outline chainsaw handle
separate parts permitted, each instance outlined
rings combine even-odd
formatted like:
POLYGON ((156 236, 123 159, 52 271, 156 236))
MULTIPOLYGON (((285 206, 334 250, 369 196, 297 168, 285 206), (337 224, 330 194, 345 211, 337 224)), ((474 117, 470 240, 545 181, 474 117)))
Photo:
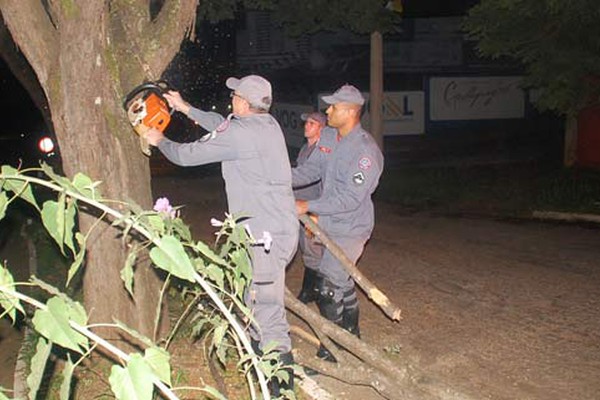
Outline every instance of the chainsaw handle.
MULTIPOLYGON (((126 97, 123 103, 123 106, 126 110, 128 107, 130 102, 140 93, 144 91, 152 91, 162 99, 168 105, 168 101, 164 98, 163 93, 168 90, 174 90, 168 82, 164 80, 153 82, 147 82, 140 85, 134 88, 126 97)), ((171 108, 171 115, 173 111, 171 108)))

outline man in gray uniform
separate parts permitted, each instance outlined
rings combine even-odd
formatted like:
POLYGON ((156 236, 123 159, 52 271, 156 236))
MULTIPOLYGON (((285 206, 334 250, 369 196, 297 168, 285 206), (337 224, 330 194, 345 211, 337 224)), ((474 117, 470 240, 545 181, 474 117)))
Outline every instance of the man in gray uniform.
MULTIPOLYGON (((293 169, 293 185, 298 186, 321 180, 323 188, 321 197, 315 200, 296 200, 296 208, 299 215, 308 212, 318 215, 320 225, 333 241, 337 243, 354 263, 358 260, 374 228, 374 208, 371 196, 378 184, 383 168, 383 155, 371 135, 363 129, 360 123, 361 109, 365 101, 359 90, 350 85, 344 85, 333 94, 322 98, 329 106, 327 110, 329 128, 323 129, 316 156, 311 156, 306 163, 293 169)), ((338 259, 326 249, 318 269, 322 279, 318 280, 319 295, 318 304, 321 315, 356 335, 360 335, 358 323, 359 311, 354 282, 338 259)), ((317 353, 320 357, 334 361, 334 357, 322 346, 317 353)))
MULTIPOLYGON (((299 300, 306 304, 317 300, 318 294, 316 289, 317 273, 318 269, 323 253, 324 247, 322 243, 318 242, 312 233, 301 227, 300 232, 299 246, 304 264, 304 274, 302 288, 298 296, 299 300)), ((316 111, 314 112, 302 114, 300 118, 304 121, 304 136, 306 140, 299 152, 296 161, 296 165, 303 165, 315 151, 318 145, 322 129, 327 125, 327 117, 321 112, 316 111)), ((296 199, 305 200, 314 200, 320 197, 322 186, 320 181, 304 186, 298 187, 294 187, 294 194, 296 199)))
MULTIPOLYGON (((222 174, 225 181, 229 212, 234 215, 246 215, 250 217, 246 222, 254 236, 269 232, 273 240, 270 252, 261 247, 252 247, 253 279, 245 301, 252 311, 258 326, 251 325, 250 336, 262 349, 270 342, 276 342, 276 350, 280 352, 282 362, 288 364, 292 363, 291 343, 284 305, 285 271, 297 248, 299 226, 294 206, 294 199, 291 183, 290 164, 282 130, 276 120, 268 113, 272 100, 271 84, 261 76, 250 75, 239 79, 231 77, 225 83, 231 90, 233 113, 226 118, 216 113, 201 111, 183 100, 178 92, 170 92, 164 95, 171 107, 181 112, 210 132, 199 140, 191 143, 177 143, 170 140, 157 130, 151 129, 144 135, 150 144, 157 147, 173 163, 184 166, 192 166, 218 162, 222 163, 222 174)), ((278 394, 279 387, 273 388, 274 394, 278 394)))

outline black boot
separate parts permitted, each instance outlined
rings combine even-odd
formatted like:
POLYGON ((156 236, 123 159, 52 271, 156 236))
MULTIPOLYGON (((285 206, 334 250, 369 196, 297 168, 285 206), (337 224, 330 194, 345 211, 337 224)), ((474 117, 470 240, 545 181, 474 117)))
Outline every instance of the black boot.
POLYGON ((316 271, 310 268, 304 267, 304 275, 303 279, 302 288, 300 292, 297 297, 299 301, 305 304, 315 301, 318 299, 317 283, 318 279, 318 275, 316 271))
MULTIPOLYGON (((325 318, 341 327, 343 319, 342 318, 343 304, 341 300, 336 302, 334 296, 338 288, 326 279, 322 278, 318 283, 319 295, 317 302, 318 307, 321 315, 325 318)), ((317 352, 317 357, 330 362, 337 362, 337 361, 331 352, 322 345, 321 344, 317 352)))
POLYGON ((286 353, 280 353, 279 358, 282 365, 282 369, 286 370, 288 373, 288 381, 280 380, 276 377, 271 378, 271 379, 268 383, 269 389, 271 394, 271 398, 277 398, 283 395, 285 391, 294 391, 294 373, 292 367, 294 363, 293 356, 291 352, 286 353))
POLYGON ((344 308, 342 319, 341 327, 345 329, 349 332, 360 338, 359 319, 359 310, 358 305, 356 307, 349 309, 344 308))

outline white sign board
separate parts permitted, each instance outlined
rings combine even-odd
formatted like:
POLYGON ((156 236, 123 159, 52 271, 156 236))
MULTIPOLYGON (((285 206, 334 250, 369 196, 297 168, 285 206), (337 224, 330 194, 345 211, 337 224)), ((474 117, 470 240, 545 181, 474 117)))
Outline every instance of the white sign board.
POLYGON ((522 77, 455 77, 433 78, 429 79, 430 113, 430 119, 434 121, 455 120, 473 120, 496 119, 523 118, 525 110, 525 92, 520 88, 522 77))
POLYGON ((296 148, 300 148, 304 142, 304 123, 301 119, 301 114, 305 113, 309 113, 313 111, 313 107, 309 105, 302 105, 287 103, 275 103, 271 108, 270 112, 276 119, 279 123, 284 133, 287 145, 296 148))
MULTIPOLYGON (((424 134, 424 118, 425 114, 424 99, 424 92, 420 91, 408 91, 404 92, 385 92, 383 100, 383 132, 384 136, 424 134)), ((369 105, 368 101, 369 97, 369 93, 364 92, 363 95, 367 101, 364 106, 364 113, 362 117, 361 123, 365 129, 369 129, 370 120, 369 105)), ((322 101, 321 96, 330 94, 321 93, 319 96, 319 109, 323 110, 328 106, 322 101)))

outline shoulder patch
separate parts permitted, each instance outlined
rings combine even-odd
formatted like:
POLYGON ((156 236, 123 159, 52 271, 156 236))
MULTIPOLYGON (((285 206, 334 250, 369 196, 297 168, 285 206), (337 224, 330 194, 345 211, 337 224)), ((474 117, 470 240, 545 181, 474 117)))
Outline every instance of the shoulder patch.
POLYGON ((220 133, 226 130, 230 125, 230 120, 231 119, 227 118, 222 123, 217 126, 215 130, 216 132, 220 133))
POLYGON ((371 167, 372 163, 371 159, 367 157, 363 157, 359 160, 358 164, 359 168, 363 170, 367 170, 371 167))
POLYGON ((234 114, 229 114, 214 130, 206 134, 199 139, 201 142, 205 142, 213 139, 219 134, 223 132, 229 128, 231 119, 232 119, 233 115, 234 114))
POLYGON ((363 173, 364 172, 356 172, 352 177, 354 184, 358 185, 362 185, 365 181, 365 177, 363 173))
POLYGON ((323 146, 319 146, 319 149, 320 151, 325 153, 328 154, 332 152, 332 149, 328 147, 323 146))

